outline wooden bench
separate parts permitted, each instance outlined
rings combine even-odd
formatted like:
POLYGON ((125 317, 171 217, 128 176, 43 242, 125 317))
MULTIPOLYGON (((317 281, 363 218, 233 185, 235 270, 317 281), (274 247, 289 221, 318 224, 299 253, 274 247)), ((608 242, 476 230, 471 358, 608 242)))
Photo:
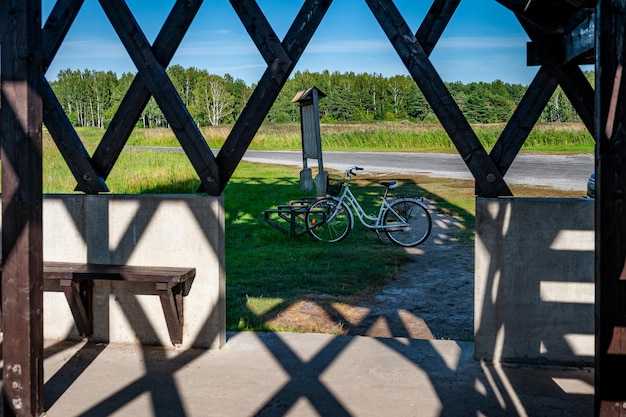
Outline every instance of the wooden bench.
POLYGON ((184 318, 183 309, 183 297, 189 293, 196 272, 194 268, 143 266, 114 265, 56 262, 44 262, 44 279, 59 280, 74 318, 79 334, 84 337, 90 337, 93 333, 93 280, 105 280, 154 283, 162 305, 171 342, 175 345, 182 343, 184 318))

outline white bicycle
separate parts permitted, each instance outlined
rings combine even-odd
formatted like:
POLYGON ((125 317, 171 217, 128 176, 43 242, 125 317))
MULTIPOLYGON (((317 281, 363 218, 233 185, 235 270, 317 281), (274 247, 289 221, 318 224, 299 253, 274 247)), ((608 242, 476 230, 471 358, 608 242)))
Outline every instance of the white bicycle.
POLYGON ((320 199, 310 205, 306 214, 306 226, 309 233, 318 240, 326 242, 338 242, 346 238, 350 231, 354 226, 354 215, 365 227, 375 230, 379 235, 382 230, 392 242, 407 247, 419 245, 427 239, 431 231, 432 223, 427 207, 419 197, 409 197, 387 198, 389 191, 397 187, 397 181, 380 183, 386 188, 376 217, 367 215, 350 189, 351 178, 356 175, 355 171, 364 169, 356 166, 346 170, 346 178, 335 182, 329 178, 327 189, 327 193, 333 196, 320 199))

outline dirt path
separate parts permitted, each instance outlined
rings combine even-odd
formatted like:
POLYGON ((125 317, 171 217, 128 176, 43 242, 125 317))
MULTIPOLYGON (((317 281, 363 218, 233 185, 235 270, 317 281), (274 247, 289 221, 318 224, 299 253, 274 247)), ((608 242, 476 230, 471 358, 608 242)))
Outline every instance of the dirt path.
POLYGON ((370 299, 353 302, 333 302, 319 298, 300 301, 281 313, 273 322, 283 328, 296 328, 300 331, 311 331, 382 337, 405 337, 425 339, 435 339, 473 340, 473 285, 474 255, 472 242, 458 241, 464 226, 455 219, 432 210, 433 229, 428 241, 415 248, 407 249, 415 259, 405 266, 391 283, 370 299))

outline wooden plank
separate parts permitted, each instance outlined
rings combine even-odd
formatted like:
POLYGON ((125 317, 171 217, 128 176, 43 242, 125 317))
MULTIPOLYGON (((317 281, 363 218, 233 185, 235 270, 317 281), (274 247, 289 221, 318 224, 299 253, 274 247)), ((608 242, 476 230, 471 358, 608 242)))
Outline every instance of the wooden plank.
POLYGON ((2 343, 3 369, 2 391, 4 402, 4 416, 40 416, 44 410, 43 383, 43 261, 42 238, 42 102, 40 94, 42 73, 41 0, 5 0, 0 3, 0 25, 2 81, 1 85, 0 126, 2 138, 1 152, 2 210, 2 289, 3 339, 2 343))
POLYGON ((199 176, 202 185, 207 193, 214 195, 219 195, 219 171, 213 154, 185 106, 163 67, 152 52, 151 47, 124 0, 100 0, 100 4, 117 33, 151 93, 167 119, 191 163, 199 176))
POLYGON ((595 411, 598 416, 626 416, 626 386, 623 382, 623 377, 626 373, 626 289, 626 221, 626 207, 624 200, 626 193, 626 126, 623 122, 626 118, 626 81, 622 70, 626 63, 626 42, 625 27, 626 3, 622 0, 599 0, 599 22, 597 35, 599 48, 596 72, 596 110, 596 135, 598 143, 596 150, 596 299, 595 311, 596 330, 595 411))
POLYGON ((433 66, 424 50, 413 35, 402 17, 393 3, 381 0, 365 0, 368 5, 412 76, 450 137, 470 171, 476 180, 478 191, 482 196, 489 197, 507 196, 512 194, 495 165, 484 149, 433 66))
POLYGON ((534 126, 557 87, 557 83, 552 68, 543 65, 538 72, 529 86, 525 94, 489 155, 498 168, 502 175, 505 175, 534 126))
POLYGON ((306 0, 300 10, 282 42, 283 47, 292 62, 287 71, 276 73, 269 65, 266 70, 220 151, 216 159, 220 169, 220 183, 219 194, 224 189, 252 140, 288 78, 333 0, 306 0))
MULTIPOLYGON (((136 122, 145 108, 150 98, 150 91, 139 73, 131 84, 103 137, 92 157, 94 165, 99 173, 106 179, 110 173, 135 126, 136 122)), ((167 67, 204 0, 177 0, 156 38, 152 47, 152 51, 156 59, 163 67, 167 67)))
POLYGON ((148 266, 114 265, 85 264, 73 270, 73 280, 91 280, 95 279, 118 280, 122 280, 136 282, 156 282, 167 283, 171 285, 179 284, 195 277, 195 268, 148 266))

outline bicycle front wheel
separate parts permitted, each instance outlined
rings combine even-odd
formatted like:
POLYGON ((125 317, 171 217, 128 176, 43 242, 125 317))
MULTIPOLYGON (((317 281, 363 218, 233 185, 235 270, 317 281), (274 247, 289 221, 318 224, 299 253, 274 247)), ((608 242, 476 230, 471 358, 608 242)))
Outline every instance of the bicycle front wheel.
POLYGON ((348 234, 353 223, 353 217, 351 212, 345 203, 339 204, 339 201, 333 198, 324 198, 310 205, 306 217, 306 223, 309 233, 318 240, 326 242, 337 242, 343 240, 348 234))
POLYGON ((419 245, 427 239, 431 231, 432 223, 428 210, 424 206, 413 199, 402 198, 392 202, 389 208, 384 214, 383 223, 384 229, 389 239, 395 243, 402 246, 409 247, 419 245))

